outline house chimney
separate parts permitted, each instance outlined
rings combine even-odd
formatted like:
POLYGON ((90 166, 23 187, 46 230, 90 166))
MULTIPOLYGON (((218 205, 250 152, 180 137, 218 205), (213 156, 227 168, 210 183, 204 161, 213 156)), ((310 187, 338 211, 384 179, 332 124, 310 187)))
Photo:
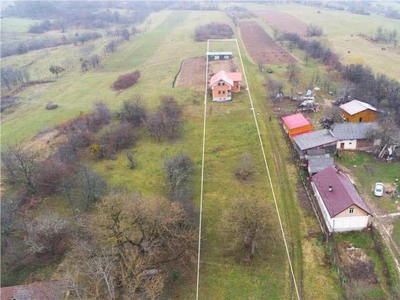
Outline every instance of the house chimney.
POLYGON ((330 192, 333 190, 332 185, 329 185, 328 190, 330 192))

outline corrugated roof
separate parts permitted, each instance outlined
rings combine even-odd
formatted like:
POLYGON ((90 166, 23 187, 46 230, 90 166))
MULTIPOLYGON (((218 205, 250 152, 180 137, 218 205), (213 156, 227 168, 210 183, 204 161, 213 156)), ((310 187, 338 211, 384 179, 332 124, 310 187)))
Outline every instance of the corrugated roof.
POLYGON ((310 156, 308 159, 308 168, 311 174, 312 173, 317 173, 321 171, 330 166, 333 167, 334 165, 334 158, 329 156, 328 157, 324 156, 320 156, 316 157, 310 156))
POLYGON ((25 285, 21 285, 8 287, 2 287, 0 290, 0 299, 3 300, 53 300, 60 300, 65 299, 68 289, 68 285, 66 281, 47 281, 45 282, 37 282, 25 285))
POLYGON ((282 119, 288 129, 293 129, 309 125, 311 125, 311 123, 300 113, 291 115, 283 117, 282 118, 282 119))
POLYGON ((332 125, 332 131, 334 136, 339 140, 365 139, 367 134, 369 131, 379 129, 379 125, 375 122, 365 123, 360 122, 362 123, 336 123, 332 125))
POLYGON ((353 115, 368 109, 370 110, 377 111, 376 108, 375 108, 369 104, 358 100, 353 100, 340 106, 340 108, 348 113, 348 114, 353 115))
POLYGON ((233 86, 233 80, 229 77, 225 71, 220 71, 215 74, 215 75, 211 77, 210 82, 210 86, 212 87, 221 80, 225 82, 231 86, 233 86))
POLYGON ((340 213, 354 205, 355 205, 371 215, 370 211, 354 187, 347 175, 339 171, 332 167, 328 167, 311 177, 329 213, 330 217, 334 217, 340 213), (329 191, 329 185, 332 185, 332 191, 329 191))
POLYGON ((293 137, 293 140, 296 144, 300 150, 306 150, 312 148, 329 144, 336 142, 337 140, 330 132, 329 130, 325 129, 321 130, 320 130, 313 132, 304 134, 293 137))

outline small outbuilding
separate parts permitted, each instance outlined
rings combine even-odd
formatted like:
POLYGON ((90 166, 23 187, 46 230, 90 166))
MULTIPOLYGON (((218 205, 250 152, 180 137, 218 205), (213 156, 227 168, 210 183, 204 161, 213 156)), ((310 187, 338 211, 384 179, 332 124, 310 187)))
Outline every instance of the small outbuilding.
POLYGON ((337 139, 337 149, 348 150, 363 150, 371 148, 374 146, 379 146, 382 140, 378 139, 373 139, 368 136, 371 131, 379 130, 379 125, 373 121, 369 123, 336 123, 332 125, 331 129, 333 134, 337 139))
POLYGON ((328 167, 315 175, 312 178, 311 184, 329 232, 341 232, 362 230, 368 227, 369 223, 369 219, 372 215, 368 207, 358 193, 348 176, 340 171, 332 167, 328 167))
POLYGON ((308 151, 318 149, 324 149, 328 153, 334 153, 336 150, 336 144, 337 140, 328 129, 323 129, 314 132, 298 135, 293 137, 294 146, 298 153, 300 158, 304 158, 308 151))
POLYGON ((313 126, 310 122, 310 121, 305 118, 303 114, 299 113, 297 114, 290 115, 283 117, 282 118, 283 124, 283 128, 290 138, 292 138, 298 135, 313 132, 313 126))
POLYGON ((343 117, 345 121, 350 122, 356 123, 367 122, 373 122, 376 120, 377 110, 376 108, 369 104, 358 100, 353 100, 340 106, 341 109, 343 113, 343 117))
POLYGON ((210 60, 222 60, 231 59, 233 56, 232 52, 207 52, 207 58, 210 60))
POLYGON ((307 162, 307 168, 309 175, 313 175, 321 171, 330 166, 330 167, 334 167, 335 166, 334 159, 330 154, 326 153, 324 149, 317 149, 315 150, 308 150, 306 155, 305 158, 307 162))

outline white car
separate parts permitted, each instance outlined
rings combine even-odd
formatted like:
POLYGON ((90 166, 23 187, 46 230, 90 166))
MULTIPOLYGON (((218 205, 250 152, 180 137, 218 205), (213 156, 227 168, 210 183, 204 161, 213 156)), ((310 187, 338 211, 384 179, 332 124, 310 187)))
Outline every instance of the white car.
POLYGON ((378 181, 375 185, 374 191, 374 195, 378 197, 382 197, 384 192, 384 187, 383 183, 379 182, 378 181))

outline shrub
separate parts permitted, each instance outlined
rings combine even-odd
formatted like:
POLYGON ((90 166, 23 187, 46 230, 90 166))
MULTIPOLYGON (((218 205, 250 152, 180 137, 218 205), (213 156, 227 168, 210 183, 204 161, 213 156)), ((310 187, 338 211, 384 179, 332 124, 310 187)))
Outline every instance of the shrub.
POLYGON ((127 74, 119 76, 117 80, 114 82, 113 87, 114 90, 120 90, 128 88, 136 84, 141 75, 139 70, 137 70, 132 73, 127 74))

